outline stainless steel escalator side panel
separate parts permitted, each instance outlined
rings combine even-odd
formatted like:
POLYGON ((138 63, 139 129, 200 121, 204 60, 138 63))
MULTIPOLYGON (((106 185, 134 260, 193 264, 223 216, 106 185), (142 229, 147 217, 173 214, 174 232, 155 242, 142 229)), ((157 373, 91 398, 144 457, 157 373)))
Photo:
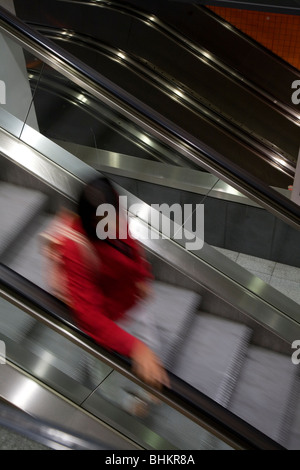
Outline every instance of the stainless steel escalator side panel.
POLYGON ((137 450, 142 448, 132 441, 111 428, 97 419, 85 410, 75 405, 19 369, 14 365, 8 362, 4 365, 0 366, 0 397, 32 417, 46 422, 50 424, 55 428, 49 436, 49 442, 52 448, 59 450, 76 446, 83 446, 86 438, 87 442, 91 439, 91 449, 100 449, 137 450), (73 434, 73 437, 62 431, 64 429, 73 434))
POLYGON ((21 135, 22 130, 23 126, 23 122, 8 112, 2 107, 1 106, 0 113, 0 128, 5 130, 17 138, 21 135))
MULTIPOLYGON (((277 334, 290 343, 300 335, 295 333, 300 329, 299 319, 299 305, 294 302, 228 259, 206 244, 196 254, 185 249, 186 240, 176 241, 165 238, 154 239, 141 232, 149 229, 148 217, 154 209, 116 184, 119 195, 127 197, 127 202, 130 216, 130 208, 137 203, 139 207, 139 217, 134 217, 141 234, 141 242, 146 249, 165 261, 167 265, 173 266, 202 289, 206 289, 277 334)), ((74 199, 80 186, 90 179, 92 175, 98 174, 97 170, 91 168, 67 152, 62 157, 63 149, 59 150, 60 154, 58 159, 58 146, 51 142, 49 147, 45 146, 43 154, 31 148, 23 142, 19 141, 5 133, 4 138, 0 140, 0 152, 4 155, 8 153, 8 158, 52 187, 56 185, 57 189, 68 198, 74 199), (48 159, 44 156, 49 148, 52 152, 48 159), (63 169, 61 166, 60 157, 65 165, 63 169)), ((43 150, 41 143, 48 141, 41 136, 39 142, 39 151, 43 150)), ((150 230, 156 230, 152 226, 150 230)))
POLYGON ((19 166, 24 168, 39 178, 46 181, 49 186, 53 187, 57 191, 62 193, 70 199, 75 200, 82 183, 75 175, 81 171, 81 177, 92 175, 90 167, 81 161, 76 171, 76 159, 70 154, 49 140, 43 138, 41 134, 37 133, 33 136, 36 137, 30 142, 30 146, 1 129, 1 135, 0 150, 1 154, 12 161, 19 166), (33 147, 31 145, 35 145, 37 149, 42 146, 44 155, 50 155, 50 159, 46 158, 41 158, 40 152, 33 147), (65 170, 63 165, 67 165, 70 169, 65 170))
MULTIPOLYGON (((205 195, 209 194, 212 197, 250 206, 259 207, 259 205, 236 190, 228 184, 222 181, 215 176, 206 172, 189 168, 179 167, 174 165, 151 161, 144 159, 132 157, 132 156, 90 147, 69 142, 54 141, 59 145, 81 160, 85 163, 100 171, 112 175, 121 176, 175 189, 187 191, 196 194, 205 195)), ((286 197, 291 199, 291 191, 280 188, 274 188, 286 197)))

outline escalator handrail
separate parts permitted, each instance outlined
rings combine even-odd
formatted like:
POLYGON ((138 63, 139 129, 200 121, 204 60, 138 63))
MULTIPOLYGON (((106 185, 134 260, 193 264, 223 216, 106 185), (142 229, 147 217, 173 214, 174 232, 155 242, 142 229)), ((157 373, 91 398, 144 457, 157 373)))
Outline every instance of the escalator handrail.
POLYGON ((148 386, 131 373, 131 361, 115 352, 106 350, 100 346, 74 324, 66 306, 47 292, 0 262, 0 285, 3 291, 13 297, 20 308, 25 305, 30 308, 25 311, 38 320, 43 322, 60 334, 66 331, 67 338, 85 349, 95 357, 105 362, 120 373, 135 381, 140 386, 146 389, 168 404, 174 407, 198 424, 203 425, 214 431, 238 449, 255 450, 285 450, 285 448, 225 408, 172 373, 168 371, 170 379, 170 389, 166 387, 160 392, 148 386))
POLYGON ((176 125, 165 118, 154 110, 147 106, 88 66, 21 21, 5 9, 0 6, 0 29, 4 29, 7 33, 23 41, 23 45, 36 48, 35 53, 43 51, 49 61, 59 64, 61 73, 67 69, 80 81, 80 85, 87 88, 98 96, 99 89, 109 95, 110 100, 124 107, 124 103, 133 115, 138 117, 153 131, 176 145, 176 138, 180 143, 181 147, 185 153, 199 166, 207 165, 226 179, 234 186, 238 183, 238 189, 263 206, 276 213, 278 217, 300 230, 300 210, 299 206, 240 167, 227 159, 176 125))

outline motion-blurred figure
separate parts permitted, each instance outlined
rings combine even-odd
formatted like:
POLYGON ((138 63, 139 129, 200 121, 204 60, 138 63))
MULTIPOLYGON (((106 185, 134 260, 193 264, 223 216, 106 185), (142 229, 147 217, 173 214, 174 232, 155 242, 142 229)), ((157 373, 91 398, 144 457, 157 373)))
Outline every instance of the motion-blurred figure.
POLYGON ((126 223, 126 239, 118 237, 122 214, 119 205, 119 197, 107 178, 99 177, 85 186, 79 198, 77 214, 67 211, 62 211, 46 234, 46 247, 48 258, 54 262, 49 272, 52 292, 69 306, 79 328, 104 347, 131 358, 133 370, 141 379, 152 386, 159 388, 163 385, 169 386, 168 377, 158 356, 155 336, 151 327, 151 319, 137 318, 138 327, 135 329, 135 315, 139 315, 139 309, 134 307, 151 292, 151 269, 137 241, 131 237, 126 223), (111 213, 117 217, 109 217, 109 210, 102 216, 96 216, 97 208, 104 204, 115 209, 111 213), (106 222, 108 238, 99 239, 97 235, 97 225, 106 222), (111 238, 108 233, 114 233, 116 237, 111 238))

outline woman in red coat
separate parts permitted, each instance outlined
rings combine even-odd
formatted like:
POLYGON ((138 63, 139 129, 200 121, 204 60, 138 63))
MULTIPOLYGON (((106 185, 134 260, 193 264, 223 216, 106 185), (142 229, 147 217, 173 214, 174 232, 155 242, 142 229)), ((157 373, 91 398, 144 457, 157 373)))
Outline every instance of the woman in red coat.
POLYGON ((143 381, 157 388, 169 384, 167 375, 158 356, 154 351, 155 345, 148 344, 124 329, 118 323, 122 323, 128 311, 137 304, 138 300, 147 295, 152 277, 149 265, 144 258, 138 243, 127 232, 127 239, 118 239, 118 232, 120 212, 118 195, 106 178, 99 177, 85 186, 79 199, 77 215, 65 212, 60 221, 63 228, 59 233, 60 240, 56 247, 56 253, 60 258, 60 268, 64 278, 67 300, 79 328, 104 347, 115 351, 131 359, 133 370, 143 381), (114 231, 116 238, 99 239, 97 235, 97 226, 105 216, 97 217, 96 213, 97 209, 102 204, 109 204, 114 207, 117 215, 116 220, 108 220, 108 225, 115 224, 114 231))

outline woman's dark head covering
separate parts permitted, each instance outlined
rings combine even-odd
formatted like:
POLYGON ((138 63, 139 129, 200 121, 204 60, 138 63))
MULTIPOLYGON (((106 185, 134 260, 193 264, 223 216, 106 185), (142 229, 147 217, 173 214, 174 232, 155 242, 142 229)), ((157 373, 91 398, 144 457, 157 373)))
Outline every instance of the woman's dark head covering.
POLYGON ((78 213, 81 219, 82 225, 88 236, 93 239, 97 238, 96 231, 96 211, 99 205, 104 204, 110 204, 116 209, 116 213, 118 214, 119 206, 119 202, 118 195, 111 183, 107 178, 100 176, 87 183, 80 194, 78 204, 78 213))

